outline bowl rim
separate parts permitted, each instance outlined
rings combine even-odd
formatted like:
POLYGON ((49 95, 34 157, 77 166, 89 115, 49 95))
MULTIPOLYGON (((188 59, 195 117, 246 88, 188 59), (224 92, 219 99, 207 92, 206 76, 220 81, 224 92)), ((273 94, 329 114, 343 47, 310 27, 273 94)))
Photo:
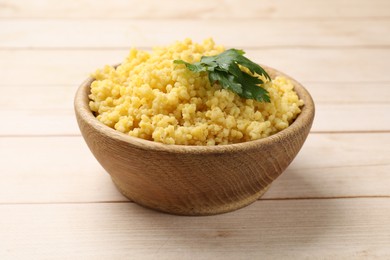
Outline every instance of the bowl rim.
POLYGON ((289 79, 293 83, 295 91, 304 102, 301 112, 294 121, 286 128, 274 134, 267 137, 249 141, 231 144, 216 145, 210 146, 166 144, 131 136, 114 129, 102 123, 95 117, 90 109, 89 104, 90 85, 95 79, 90 76, 79 86, 74 99, 74 107, 77 118, 90 126, 96 131, 105 136, 137 148, 141 150, 150 150, 173 153, 197 153, 225 153, 243 151, 253 149, 258 149, 262 146, 266 146, 276 142, 280 142, 292 136, 304 128, 309 124, 311 126, 315 113, 315 106, 312 97, 302 84, 286 74, 269 66, 261 65, 270 75, 273 79, 277 76, 283 76, 289 79))

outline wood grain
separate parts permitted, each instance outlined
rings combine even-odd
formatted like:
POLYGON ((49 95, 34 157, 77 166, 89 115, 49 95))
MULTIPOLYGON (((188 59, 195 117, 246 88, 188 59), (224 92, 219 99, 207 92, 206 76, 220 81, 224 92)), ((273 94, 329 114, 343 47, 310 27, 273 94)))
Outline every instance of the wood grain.
MULTIPOLYGON (((386 104, 390 99, 390 82, 313 82, 306 82, 302 82, 310 92, 316 104, 331 104, 335 105, 340 104, 358 104, 363 105, 386 104), (375 89, 375 92, 370 92, 373 94, 367 94, 371 89, 375 89)), ((0 91, 7 91, 7 95, 12 96, 16 96, 20 93, 24 93, 24 95, 19 95, 17 99, 10 99, 4 96, 0 95, 0 105, 14 110, 22 110, 24 106, 30 109, 45 110, 49 110, 68 109, 73 100, 75 94, 79 85, 61 85, 57 84, 51 85, 26 85, 0 85, 0 91)))
MULTIPOLYGON (((273 67, 285 72, 301 82, 312 82, 331 83, 335 82, 358 83, 390 83, 390 75, 387 71, 390 59, 390 49, 385 48, 371 49, 364 48, 334 49, 330 48, 320 49, 298 48, 286 49, 260 49, 247 51, 247 56, 259 63, 273 67)), ((6 50, 0 50, 0 68, 2 75, 0 86, 16 86, 20 85, 41 86, 64 84, 78 86, 90 73, 107 64, 115 64, 123 60, 128 55, 128 49, 124 50, 6 50)))
MULTIPOLYGON (((390 111, 390 90, 390 83, 342 83, 338 82, 332 83, 309 83, 304 85, 310 90, 317 105, 317 116, 311 132, 337 132, 360 131, 390 131, 390 113, 381 113, 377 111, 390 111), (363 124, 360 120, 356 120, 356 114, 365 119, 363 124), (370 89, 375 89, 375 93, 368 94, 370 89)), ((0 90, 7 91, 7 95, 0 95, 0 116, 7 123, 0 128, 0 135, 12 136, 35 135, 80 135, 79 130, 76 123, 71 105, 77 85, 49 86, 36 86, 26 85, 24 86, 0 87, 0 90), (25 94, 16 99, 10 99, 9 97, 17 96, 20 92, 25 94)))
MULTIPOLYGON (((0 111, 0 117, 8 123, 3 125, 0 129, 0 136, 38 136, 73 135, 80 135, 74 116, 73 110, 69 107, 65 109, 52 109, 47 105, 43 110, 36 107, 17 110, 13 110, 10 108, 4 109, 0 111)), ((364 108, 359 105, 345 105, 327 104, 323 105, 319 104, 317 107, 317 117, 312 129, 312 133, 353 132, 365 132, 369 131, 386 132, 390 132, 390 115, 384 111, 390 111, 390 105, 368 105, 364 108), (354 118, 357 114, 364 119, 364 124, 354 118), (383 113, 378 113, 378 111, 383 111, 383 113)))
POLYGON ((68 202, 122 201, 125 200, 115 188, 108 174, 104 171, 90 152, 81 137, 60 137, 38 138, 23 137, 21 138, 0 138, 0 176, 2 181, 0 183, 0 203, 40 203, 55 202, 59 203, 68 202))
POLYGON ((0 20, 0 48, 16 49, 21 48, 115 48, 146 47, 169 44, 176 40, 182 40, 189 37, 196 41, 201 41, 212 36, 216 42, 230 47, 250 49, 262 47, 292 47, 297 46, 320 47, 382 47, 390 45, 390 19, 369 19, 347 20, 342 19, 322 20, 313 20, 309 22, 305 20, 291 20, 287 22, 283 20, 252 20, 249 27, 246 19, 233 20, 227 18, 211 22, 207 20, 182 20, 178 21, 174 20, 85 20, 81 21, 73 20, 0 20), (260 28, 259 37, 253 37, 253 28, 260 28), (230 35, 234 32, 234 38, 230 35))
POLYGON ((318 119, 313 127, 313 132, 338 132, 369 131, 390 131, 390 112, 390 103, 385 104, 365 104, 365 106, 357 104, 322 104, 318 105, 318 114, 317 112, 318 119))
POLYGON ((365 105, 382 104, 389 104, 390 96, 390 82, 376 82, 374 78, 371 82, 302 82, 308 88, 316 103, 317 104, 354 104, 359 104, 361 108, 365 105))
MULTIPOLYGON (((0 117, 8 124, 3 124, 0 129, 0 136, 37 136, 70 135, 80 135, 71 105, 68 99, 69 103, 65 104, 67 108, 58 108, 64 102, 56 103, 43 103, 36 106, 27 107, 22 107, 8 106, 7 108, 0 110, 0 117)), ((351 132, 367 132, 371 131, 380 132, 390 132, 390 114, 385 111, 390 111, 390 104, 366 104, 362 106, 358 104, 338 104, 331 103, 329 104, 317 104, 317 116, 311 131, 314 133, 351 132), (357 115, 362 120, 356 120, 357 115)))
MULTIPOLYGON (((0 138, 0 203, 68 203, 125 201, 127 200, 116 190, 109 176, 94 158, 80 136, 70 137, 4 137, 0 138)), ((288 169, 274 182, 263 198, 272 199, 311 198, 315 197, 330 198, 335 197, 390 196, 390 175, 388 174, 390 165, 390 151, 383 144, 390 143, 390 134, 386 133, 372 134, 310 134, 303 148, 288 169)))
POLYGON ((1 259, 18 258, 62 259, 77 258, 85 259, 108 258, 157 259, 239 259, 268 258, 275 259, 298 258, 325 259, 377 258, 386 259, 390 257, 390 250, 388 246, 390 242, 390 199, 375 199, 299 200, 275 201, 259 201, 242 210, 227 214, 210 217, 180 217, 157 213, 140 207, 131 203, 116 203, 44 205, 0 205, 2 243, 0 245, 0 255, 1 259))
POLYGON ((390 67, 389 36, 390 0, 273 1, 261 0, 175 1, 148 1, 120 0, 104 1, 0 0, 0 205, 0 259, 95 259, 99 258, 140 259, 255 259, 390 259, 389 201, 390 167, 389 133, 374 133, 388 128, 390 67), (160 43, 167 43, 185 36, 200 39, 214 35, 220 43, 245 49, 260 62, 277 68, 297 78, 309 89, 317 104, 316 133, 310 135, 303 149, 284 174, 279 177, 261 200, 242 210, 227 214, 204 218, 181 218, 148 211, 132 203, 120 203, 126 200, 115 188, 109 177, 92 156, 80 136, 73 136, 77 131, 71 107, 71 99, 77 85, 93 70, 105 64, 121 62, 131 44, 147 48, 160 43), (236 36, 223 26, 228 21, 242 25, 236 36), (260 26, 266 31, 256 36, 247 28, 260 26), (342 133, 317 133, 323 130, 342 133), (38 134, 52 137, 33 137, 38 134))
POLYGON ((254 19, 275 18, 280 19, 293 18, 306 19, 329 18, 374 18, 389 17, 390 3, 386 0, 374 0, 370 1, 360 0, 349 1, 329 0, 325 2, 319 1, 296 0, 292 1, 276 0, 273 1, 261 0, 254 1, 250 0, 241 0, 238 6, 236 1, 227 0, 223 1, 213 1, 203 0, 193 1, 187 0, 178 2, 175 0, 166 0, 163 5, 159 0, 148 0, 139 5, 139 1, 133 0, 111 0, 109 5, 104 1, 83 0, 73 1, 59 1, 54 3, 50 0, 36 0, 32 2, 21 0, 1 0, 0 17, 13 19, 18 18, 76 18, 83 19, 87 18, 110 19, 203 19, 229 18, 230 19, 254 19))

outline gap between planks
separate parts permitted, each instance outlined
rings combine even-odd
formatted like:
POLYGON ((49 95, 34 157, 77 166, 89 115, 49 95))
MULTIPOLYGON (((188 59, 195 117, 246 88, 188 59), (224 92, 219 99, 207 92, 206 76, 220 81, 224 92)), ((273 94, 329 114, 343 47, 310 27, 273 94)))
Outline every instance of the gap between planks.
POLYGON ((26 259, 36 258, 43 259, 63 258, 70 259, 187 259, 272 259, 346 259, 389 258, 390 224, 387 212, 390 210, 390 199, 365 199, 341 200, 266 201, 255 203, 241 210, 211 217, 178 217, 145 209, 133 204, 112 203, 108 204, 1 206, 0 229, 3 238, 0 248, 0 258, 5 259, 22 257, 26 259))
MULTIPOLYGON (((0 158, 0 171, 3 180, 0 184, 0 202, 7 203, 33 202, 106 201, 127 201, 116 189, 109 176, 99 164, 90 152, 80 136, 71 138, 0 138, 0 158), (20 163, 22 157, 24 163, 20 163)), ((308 139, 303 148, 293 162, 279 178, 272 184, 270 189, 262 198, 299 198, 322 197, 390 196, 389 189, 390 177, 388 173, 390 169, 390 155, 387 148, 383 144, 390 140, 390 134, 352 135, 326 135, 309 135, 308 139)))
POLYGON ((197 20, 198 21, 226 21, 227 19, 231 21, 242 21, 246 22, 261 21, 304 21, 302 22, 311 21, 341 21, 339 22, 348 21, 352 21, 356 20, 359 21, 364 20, 385 21, 389 21, 390 17, 384 16, 361 16, 359 17, 242 17, 238 18, 230 17, 216 17, 204 18, 184 17, 178 18, 180 17, 159 18, 155 17, 136 17, 132 18, 118 17, 103 18, 99 17, 78 17, 68 18, 62 17, 58 18, 54 17, 0 17, 0 22, 3 21, 74 21, 78 22, 95 21, 113 21, 124 22, 139 21, 141 22, 146 20, 154 22, 163 21, 171 21, 179 23, 181 22, 197 20))
POLYGON ((239 2, 235 1, 210 1, 204 0, 187 2, 183 1, 168 0, 163 2, 156 0, 146 1, 140 5, 138 1, 132 0, 125 1, 117 0, 111 0, 109 6, 103 1, 97 1, 81 0, 76 2, 70 1, 54 2, 47 0, 35 1, 34 4, 21 0, 3 0, 0 15, 3 18, 23 19, 38 18, 81 19, 99 18, 102 19, 143 19, 147 18, 152 19, 156 18, 161 19, 183 19, 187 18, 198 19, 207 19, 211 18, 215 19, 228 17, 231 19, 284 19, 292 18, 309 19, 313 18, 328 19, 343 17, 345 19, 358 19, 367 18, 372 19, 385 18, 389 17, 388 9, 389 5, 388 1, 384 0, 364 1, 365 0, 345 1, 329 0, 325 2, 316 1, 298 0, 292 2, 280 0, 273 1, 261 0, 256 1, 244 0, 239 2))
MULTIPOLYGON (((363 45, 342 45, 338 46, 332 45, 323 45, 319 46, 313 45, 302 45, 288 45, 266 46, 244 46, 245 50, 257 51, 266 50, 280 50, 291 49, 295 50, 316 49, 338 49, 342 50, 344 49, 348 50, 353 49, 375 49, 373 50, 382 49, 390 49, 390 44, 378 45, 374 45, 376 46, 361 44, 363 45)), ((127 51, 131 48, 126 46, 108 47, 100 46, 102 47, 94 46, 91 47, 75 46, 66 47, 62 46, 48 46, 44 47, 38 46, 28 46, 24 47, 18 46, 0 46, 0 51, 127 51)), ((153 49, 149 46, 137 46, 137 49, 148 51, 153 49)))
MULTIPOLYGON (((390 195, 366 195, 362 196, 340 196, 318 197, 294 197, 288 198, 290 197, 272 198, 260 198, 253 203, 264 201, 275 201, 296 200, 323 200, 346 199, 371 199, 369 198, 375 199, 380 198, 385 199, 389 198, 390 200, 390 195)), ((9 202, 11 203, 4 202, 0 202, 0 206, 5 205, 59 205, 66 204, 64 205, 81 204, 103 204, 126 203, 133 203, 138 204, 132 201, 128 200, 119 200, 117 201, 90 201, 60 202, 62 201, 56 202, 9 202)))
MULTIPOLYGON (((0 133, 0 138, 38 138, 42 137, 46 138, 67 137, 80 137, 83 135, 79 134, 32 134, 9 135, 5 134, 1 135, 0 133)), ((386 134, 390 133, 390 130, 373 130, 365 131, 367 130, 357 131, 347 131, 349 130, 344 131, 340 131, 334 130, 336 131, 311 131, 310 134, 382 134, 380 133, 386 134)))
POLYGON ((126 20, 122 21, 114 20, 87 20, 83 22, 70 20, 47 20, 43 21, 25 20, 0 20, 0 47, 6 48, 57 47, 67 48, 72 47, 128 47, 130 43, 135 46, 151 46, 171 44, 174 39, 180 40, 190 37, 196 42, 212 36, 217 43, 229 43, 229 46, 242 47, 252 47, 263 46, 267 47, 280 46, 351 46, 390 46, 389 31, 390 19, 378 20, 369 20, 347 21, 335 19, 309 22, 297 20, 286 21, 274 20, 265 20, 231 21, 230 19, 216 20, 212 22, 205 20, 184 20, 180 22, 173 20, 145 20, 136 21, 126 20), (264 28, 260 37, 253 37, 253 27, 259 27, 264 28), (232 31, 236 32, 235 38, 230 36, 232 31), (247 27, 249 21, 252 27, 247 27))
MULTIPOLYGON (((388 49, 316 49, 290 49, 268 50, 247 50, 247 56, 253 60, 278 69, 292 76, 301 82, 321 82, 330 84, 332 82, 360 82, 370 84, 378 82, 390 82, 390 77, 386 69, 389 63, 390 55, 390 48, 388 49), (363 75, 361 71, 367 72, 363 75)), ((128 54, 126 50, 104 51, 96 51, 92 50, 80 51, 75 50, 61 51, 42 51, 20 50, 8 51, 0 50, 0 67, 3 73, 1 85, 24 85, 35 86, 60 84, 77 86, 92 72, 106 64, 116 64, 122 61, 128 54)))

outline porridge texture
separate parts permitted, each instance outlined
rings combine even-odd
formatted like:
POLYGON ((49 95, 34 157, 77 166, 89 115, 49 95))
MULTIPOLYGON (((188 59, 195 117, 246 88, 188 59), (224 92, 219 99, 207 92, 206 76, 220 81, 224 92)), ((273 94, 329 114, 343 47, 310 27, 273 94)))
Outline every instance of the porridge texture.
POLYGON ((187 39, 165 47, 156 47, 150 52, 132 49, 127 57, 119 67, 106 66, 92 75, 95 80, 91 83, 90 107, 99 121, 112 128, 132 136, 166 144, 189 145, 218 145, 236 143, 254 140, 266 137, 276 133, 288 127, 302 110, 303 102, 294 91, 294 86, 289 80, 283 77, 277 77, 268 82, 264 76, 258 75, 265 83, 261 86, 269 92, 271 103, 259 102, 255 100, 242 98, 235 93, 222 88, 217 84, 211 85, 207 73, 203 72, 197 73, 192 72, 183 65, 174 64, 173 61, 179 59, 192 63, 200 60, 202 56, 211 56, 219 54, 226 49, 222 46, 216 45, 212 39, 208 39, 199 44, 187 39))

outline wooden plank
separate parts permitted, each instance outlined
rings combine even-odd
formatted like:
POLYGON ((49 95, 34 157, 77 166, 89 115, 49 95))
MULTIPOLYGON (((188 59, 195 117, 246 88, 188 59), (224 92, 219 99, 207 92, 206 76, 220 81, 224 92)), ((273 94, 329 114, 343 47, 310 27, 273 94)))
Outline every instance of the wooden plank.
MULTIPOLYGON (((310 92, 316 104, 344 104, 342 105, 351 104, 367 105, 372 104, 386 104, 390 99, 390 82, 358 82, 354 83, 334 82, 329 83, 325 82, 302 82, 310 92)), ((4 108, 6 107, 10 109, 17 110, 25 107, 31 109, 44 110, 69 109, 69 105, 72 101, 78 85, 38 85, 34 86, 26 85, 4 86, 0 86, 0 91, 7 94, 0 97, 0 106, 4 108), (19 97, 12 99, 8 97, 19 97), (22 95, 19 93, 25 93, 22 95)))
MULTIPOLYGON (((81 137, 17 137, 9 138, 1 137, 0 142, 0 171, 1 175, 0 190, 0 203, 42 203, 75 202, 126 201, 116 190, 109 177, 94 158, 81 137)), ((311 134, 298 156, 282 176, 273 183, 269 192, 265 195, 265 199, 326 197, 385 196, 390 196, 390 177, 388 173, 390 169, 390 150, 385 144, 390 143, 390 134, 311 134)))
POLYGON ((64 1, 36 0, 32 2, 20 0, 1 0, 0 18, 83 18, 116 19, 120 18, 133 19, 153 18, 158 19, 195 19, 221 18, 240 19, 267 18, 334 18, 389 17, 390 3, 386 0, 375 0, 371 1, 359 0, 349 1, 329 0, 325 2, 301 0, 292 1, 276 0, 272 1, 262 0, 253 1, 249 0, 243 0, 239 2, 233 1, 209 1, 205 0, 193 1, 188 0, 178 2, 174 0, 168 0, 163 2, 156 0, 151 0, 143 2, 141 6, 137 0, 111 0, 109 6, 105 1, 81 0, 76 2, 70 1, 64 1))
POLYGON ((28 19, 18 20, 0 20, 0 48, 127 48, 131 45, 146 47, 169 44, 175 40, 180 40, 190 36, 195 40, 199 41, 212 36, 216 42, 224 43, 230 47, 250 48, 265 47, 271 47, 320 46, 324 47, 335 46, 346 46, 351 47, 372 46, 381 47, 390 45, 390 19, 367 19, 349 20, 339 19, 325 20, 321 19, 308 21, 304 20, 291 20, 287 22, 283 20, 252 20, 249 27, 247 19, 233 20, 228 18, 213 21, 205 20, 157 20, 102 20, 98 19, 92 20, 32 20, 28 19), (253 28, 259 28, 259 37, 253 37, 253 28), (230 35, 234 32, 234 38, 230 35))
MULTIPOLYGON (((353 48, 349 49, 337 48, 314 49, 306 48, 288 48, 286 49, 260 49, 247 51, 247 57, 262 64, 265 64, 285 72, 301 82, 335 82, 362 83, 390 82, 390 73, 386 70, 390 65, 390 49, 384 48, 373 49, 361 48, 353 48)), ((18 85, 40 86, 55 85, 79 85, 91 72, 105 64, 115 64, 122 61, 127 54, 128 50, 89 50, 0 50, 0 69, 2 77, 0 85, 8 87, 18 85)))
MULTIPOLYGON (((385 112, 390 110, 390 93, 388 89, 389 83, 308 83, 307 86, 316 103, 316 118, 312 130, 314 132, 373 131, 390 131, 390 114, 385 112), (368 89, 374 89, 375 94, 367 95, 368 89), (360 115, 358 121, 356 115, 360 115)), ((41 86, 25 86, 0 87, 0 91, 7 94, 0 96, 0 116, 6 124, 2 124, 0 135, 79 135, 79 131, 76 123, 72 104, 77 85, 41 86)))
POLYGON ((78 135, 80 134, 71 104, 69 104, 69 108, 65 110, 61 109, 48 111, 49 110, 38 110, 26 108, 23 110, 18 110, 4 109, 0 110, 0 117, 5 121, 2 121, 0 129, 0 136, 19 136, 60 135, 78 135))
POLYGON ((73 108, 73 101, 74 95, 78 86, 38 86, 22 86, 0 87, 0 91, 4 91, 8 94, 0 96, 0 115, 6 123, 1 123, 0 131, 0 135, 16 135, 21 136, 25 135, 29 136, 34 135, 80 135, 73 108))
POLYGON ((311 131, 318 132, 330 132, 337 131, 335 132, 352 131, 390 131, 390 103, 385 104, 336 104, 316 104, 316 118, 311 131))
MULTIPOLYGON (((286 170, 272 185, 269 191, 260 199, 274 199, 276 195, 278 199, 301 198, 338 198, 369 197, 389 197, 390 194, 389 189, 390 179, 389 175, 390 169, 390 164, 385 164, 362 166, 350 166, 324 167, 305 169, 299 169, 299 164, 294 163, 291 167, 286 170)), ((345 152, 340 152, 338 156, 345 156, 345 152)), ((304 158, 303 156, 297 158, 304 158)), ((318 157, 316 160, 320 160, 318 157)))
POLYGON ((12 258, 43 259, 67 259, 71 258, 92 259, 100 258, 165 259, 248 259, 260 258, 273 259, 308 258, 313 259, 390 258, 390 250, 388 246, 390 242, 390 199, 379 198, 373 199, 304 200, 272 201, 259 201, 243 209, 231 213, 209 217, 182 217, 168 215, 148 210, 131 203, 68 204, 58 205, 0 205, 0 231, 2 235, 2 242, 0 246, 0 257, 4 259, 12 258))
POLYGON ((33 138, 26 137, 22 138, 0 138, 0 171, 1 175, 0 190, 0 203, 19 202, 79 202, 98 201, 125 200, 115 188, 109 176, 98 163, 81 137, 63 137, 33 138))
MULTIPOLYGON (((5 123, 1 125, 0 131, 0 135, 12 136, 37 135, 79 135, 79 130, 77 126, 73 110, 72 103, 72 99, 68 99, 67 108, 55 109, 60 105, 55 103, 44 103, 40 104, 35 107, 21 106, 8 106, 0 110, 0 117, 5 123)), ((363 105, 359 104, 322 104, 320 103, 316 105, 316 117, 312 128, 312 132, 355 132, 364 131, 390 131, 390 104, 367 104, 363 105)))
POLYGON ((332 82, 328 83, 322 82, 302 82, 310 92, 316 104, 358 104, 363 105, 375 103, 376 104, 388 104, 390 100, 390 82, 374 82, 332 82))
POLYGON ((62 51, 58 50, 54 51, 47 50, 33 51, 28 50, 22 51, 8 51, 0 50, 0 71, 2 71, 2 79, 0 83, 1 86, 29 85, 30 86, 73 85, 78 86, 89 74, 97 69, 102 67, 106 64, 116 64, 122 61, 128 53, 128 50, 82 50, 62 51))

